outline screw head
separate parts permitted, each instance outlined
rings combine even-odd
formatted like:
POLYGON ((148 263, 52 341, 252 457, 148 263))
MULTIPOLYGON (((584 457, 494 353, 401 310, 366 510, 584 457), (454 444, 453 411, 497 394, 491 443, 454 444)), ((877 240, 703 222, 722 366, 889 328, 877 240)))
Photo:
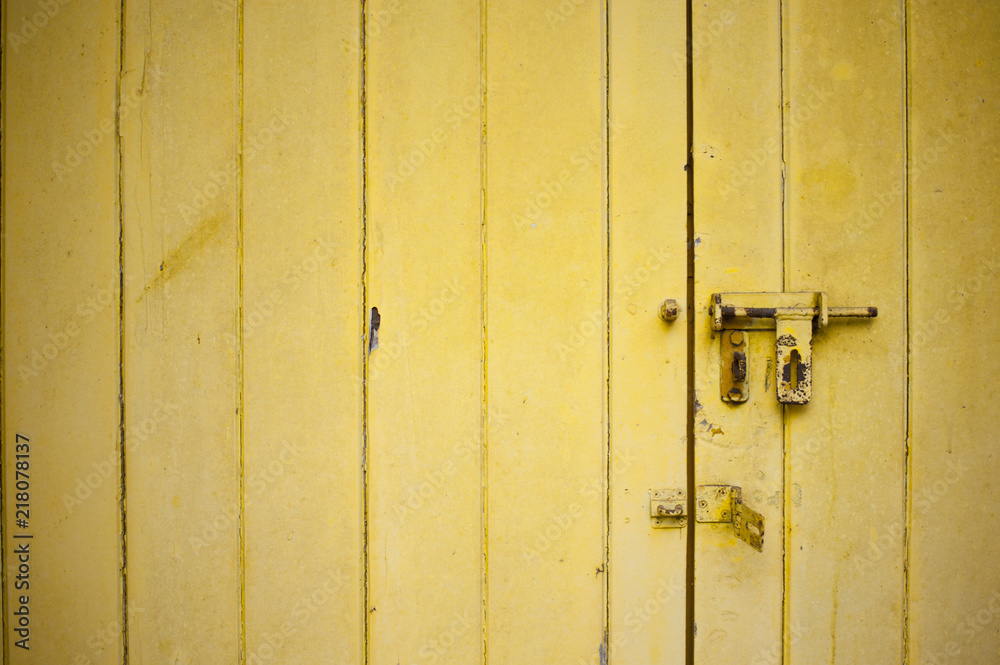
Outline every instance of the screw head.
POLYGON ((665 322, 670 323, 677 319, 679 315, 679 306, 676 300, 672 299, 666 299, 661 303, 659 311, 659 317, 665 322))
POLYGON ((733 346, 741 346, 744 342, 744 335, 742 331, 735 330, 730 333, 730 341, 733 346))

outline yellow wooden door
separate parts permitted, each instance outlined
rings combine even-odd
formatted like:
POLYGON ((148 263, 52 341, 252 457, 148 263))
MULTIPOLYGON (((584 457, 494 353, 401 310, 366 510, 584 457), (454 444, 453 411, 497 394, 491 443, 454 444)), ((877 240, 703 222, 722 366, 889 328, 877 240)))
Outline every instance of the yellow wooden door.
POLYGON ((656 314, 664 293, 683 293, 686 279, 684 72, 671 58, 685 47, 681 4, 643 2, 624 7, 609 31, 606 13, 598 5, 549 8, 525 1, 482 5, 446 1, 418 7, 391 1, 370 3, 365 62, 365 312, 378 311, 378 346, 366 356, 366 637, 370 662, 523 663, 526 652, 539 662, 602 663, 613 653, 638 662, 683 662, 685 541, 682 533, 650 534, 647 489, 657 483, 685 483, 685 334, 667 336, 656 314))
POLYGON ((857 565, 886 527, 906 521, 906 365, 886 360, 905 353, 907 276, 906 144, 903 28, 895 5, 805 3, 695 7, 695 32, 704 34, 713 23, 724 27, 694 61, 694 123, 696 267, 696 367, 699 410, 696 416, 694 464, 697 481, 741 485, 746 501, 765 516, 764 551, 753 552, 721 525, 700 525, 695 542, 695 663, 719 663, 739 654, 741 663, 903 663, 906 549, 901 539, 889 545, 871 565, 857 565), (720 396, 720 345, 729 334, 714 332, 709 307, 713 292, 827 292, 831 305, 877 306, 878 319, 834 322, 814 334, 812 397, 807 405, 778 403, 775 339, 786 332, 782 324, 745 332, 750 396, 746 403, 724 402, 720 396), (855 235, 851 230, 874 203, 879 207, 878 221, 855 235))
POLYGON ((941 4, 922 0, 909 3, 694 3, 693 120, 695 267, 695 403, 693 464, 696 482, 740 485, 747 503, 763 513, 766 533, 760 554, 733 537, 731 525, 698 524, 694 555, 695 663, 993 663, 1000 653, 996 619, 998 570, 989 560, 998 542, 981 527, 997 509, 993 441, 981 419, 986 401, 968 391, 996 369, 996 361, 976 352, 997 334, 988 332, 1000 226, 996 217, 995 154, 996 113, 985 106, 997 85, 998 11, 982 3, 941 4), (833 322, 813 335, 812 399, 805 405, 778 403, 775 340, 788 329, 745 331, 750 398, 746 403, 724 402, 720 396, 722 335, 713 330, 710 306, 713 293, 827 292, 830 305, 877 306, 878 319, 833 322))
POLYGON ((989 663, 1000 655, 1000 573, 991 521, 999 507, 991 419, 996 268, 1000 11, 985 3, 662 2, 337 0, 331 3, 4 0, 2 114, 3 657, 5 663, 373 663, 989 663), (877 319, 833 322, 813 334, 810 403, 779 404, 775 330, 744 330, 749 396, 743 404, 721 399, 723 331, 713 330, 712 293, 826 292, 831 306, 877 306, 877 319), (764 519, 760 552, 739 538, 731 523, 697 522, 701 485, 739 486, 744 504, 764 519), (666 492, 681 497, 685 518, 652 516, 666 492), (680 302, 676 321, 660 319, 664 299, 680 302))

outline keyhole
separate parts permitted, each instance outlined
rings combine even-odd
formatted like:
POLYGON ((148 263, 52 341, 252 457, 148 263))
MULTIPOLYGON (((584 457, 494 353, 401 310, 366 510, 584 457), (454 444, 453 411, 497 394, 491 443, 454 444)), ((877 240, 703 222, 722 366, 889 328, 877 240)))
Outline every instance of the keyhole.
POLYGON ((792 349, 790 356, 790 382, 791 388, 794 392, 798 389, 799 371, 799 365, 801 357, 797 349, 792 349))

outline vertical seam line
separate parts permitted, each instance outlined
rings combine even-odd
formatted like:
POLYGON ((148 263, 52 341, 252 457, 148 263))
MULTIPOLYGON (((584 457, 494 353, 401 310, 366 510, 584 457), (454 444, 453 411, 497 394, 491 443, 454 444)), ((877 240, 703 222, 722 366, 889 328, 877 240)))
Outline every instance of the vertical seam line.
MULTIPOLYGON (((786 113, 790 113, 790 101, 786 107, 786 96, 788 92, 785 79, 787 66, 785 37, 786 15, 786 0, 779 0, 778 6, 779 50, 779 69, 780 191, 781 240, 782 244, 781 271, 782 290, 789 291, 790 226, 787 219, 786 194, 786 157, 788 152, 786 145, 789 139, 787 132, 786 113)), ((790 616, 789 594, 790 590, 790 561, 789 556, 790 528, 789 519, 791 514, 789 486, 790 478, 790 458, 788 450, 789 432, 789 410, 787 405, 781 404, 782 428, 781 433, 782 515, 781 519, 782 529, 781 555, 782 559, 781 602, 781 633, 782 655, 781 662, 786 664, 791 661, 790 616)))
POLYGON ((901 29, 902 33, 903 131, 903 208, 905 283, 905 316, 904 337, 906 358, 904 384, 905 394, 904 405, 904 454, 903 505, 904 513, 903 564, 902 661, 904 665, 910 662, 909 618, 910 614, 910 542, 912 523, 912 494, 910 490, 912 481, 910 415, 911 411, 911 366, 910 339, 911 313, 911 275, 910 270, 911 248, 911 213, 909 160, 911 139, 909 116, 911 91, 909 65, 909 2, 901 0, 902 12, 901 29))
POLYGON ((370 608, 369 512, 368 461, 368 431, 369 363, 368 338, 371 334, 371 329, 368 302, 367 229, 368 216, 367 141, 367 0, 360 0, 359 55, 360 152, 361 156, 360 170, 361 188, 360 223, 361 311, 361 400, 362 404, 361 441, 362 567, 362 662, 366 665, 370 662, 371 641, 370 608))
POLYGON ((605 85, 604 94, 605 116, 604 130, 606 147, 604 176, 605 182, 604 194, 605 248, 606 277, 604 303, 606 315, 605 376, 606 397, 604 418, 605 422, 605 479, 604 552, 604 584, 605 608, 603 641, 606 664, 611 662, 609 635, 611 628, 611 531, 612 461, 612 423, 611 419, 612 397, 612 328, 611 305, 612 262, 611 205, 611 48, 610 1, 603 0, 605 85))
POLYGON ((481 290, 481 361, 482 365, 481 392, 481 439, 482 443, 480 476, 482 509, 481 544, 481 596, 482 664, 488 663, 489 634, 489 500, 489 404, 488 381, 488 255, 487 198, 487 106, 488 94, 487 47, 488 7, 487 0, 480 0, 480 158, 481 290))
MULTIPOLYGON (((0 295, 5 294, 6 280, 6 218, 5 214, 6 164, 6 90, 8 83, 6 75, 7 51, 4 47, 5 39, 0 39, 0 295)), ((4 663, 9 662, 8 643, 8 624, 6 620, 8 607, 7 594, 8 590, 6 533, 8 534, 5 473, 0 473, 0 522, 3 526, 3 535, 0 540, 0 606, 3 612, 3 634, 0 638, 0 650, 4 663)), ((5 351, 6 313, 5 297, 0 297, 0 458, 6 463, 7 459, 6 400, 5 351)), ((0 15, 0 34, 7 35, 8 10, 7 1, 3 0, 0 15)))
POLYGON ((695 515, 696 505, 695 442, 696 391, 695 387, 696 371, 695 325, 695 259, 694 184, 694 79, 693 46, 693 0, 686 0, 685 46, 686 50, 686 211, 686 289, 685 300, 686 356, 686 408, 685 419, 687 508, 688 520, 686 538, 685 586, 686 590, 685 611, 685 664, 693 665, 695 657, 695 551, 696 544, 695 515))
POLYGON ((238 333, 239 381, 238 408, 239 494, 239 551, 240 607, 239 643, 240 663, 245 663, 247 658, 246 617, 246 522, 245 499, 245 389, 244 300, 244 273, 243 262, 244 240, 244 47, 244 0, 237 0, 236 7, 237 57, 237 175, 236 179, 238 216, 237 221, 238 315, 237 325, 238 333))
POLYGON ((119 429, 118 433, 120 476, 119 516, 121 533, 120 568, 121 597, 121 652, 123 665, 127 665, 129 661, 127 558, 127 485, 125 380, 124 373, 125 347, 125 329, 124 228, 124 159, 120 108, 123 79, 125 75, 126 41, 126 0, 121 0, 119 14, 119 68, 115 92, 115 143, 117 152, 118 218, 119 229, 118 248, 119 295, 118 311, 119 321, 119 429))
POLYGON ((786 131, 787 124, 785 120, 786 113, 790 113, 790 99, 787 109, 786 104, 787 85, 785 85, 786 67, 785 37, 786 5, 785 0, 779 0, 778 6, 779 48, 779 91, 780 143, 780 198, 782 254, 781 269, 782 289, 789 290, 788 260, 790 251, 790 229, 786 219, 786 158, 787 154, 786 145, 788 138, 786 131))

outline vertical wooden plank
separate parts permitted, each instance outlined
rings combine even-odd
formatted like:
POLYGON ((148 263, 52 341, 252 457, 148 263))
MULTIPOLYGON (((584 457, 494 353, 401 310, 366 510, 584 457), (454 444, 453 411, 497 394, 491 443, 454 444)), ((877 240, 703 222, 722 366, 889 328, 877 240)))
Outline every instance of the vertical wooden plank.
POLYGON ((244 11, 243 249, 244 437, 246 540, 246 657, 248 663, 362 662, 362 520, 360 478, 362 376, 361 372, 360 67, 358 3, 340 0, 333 3, 308 3, 291 11, 281 2, 247 4, 244 11))
POLYGON ((910 91, 909 187, 911 224, 910 277, 911 511, 909 629, 911 663, 994 662, 1000 652, 1000 571, 995 563, 1000 541, 992 525, 1000 507, 996 478, 1000 475, 1000 458, 996 453, 996 377, 1000 371, 996 353, 996 313, 1000 308, 1000 294, 995 287, 1000 266, 1000 226, 997 221, 1000 126, 996 105, 1000 90, 1000 8, 991 3, 912 0, 908 24, 910 91))
POLYGON ((119 338, 119 265, 118 158, 115 124, 119 44, 119 11, 117 2, 70 3, 4 2, 2 285, 5 663, 117 663, 121 657, 121 596, 119 338))
POLYGON ((123 108, 125 315, 124 325, 128 620, 128 650, 135 660, 231 663, 239 658, 241 629, 240 500, 240 421, 238 211, 238 39, 236 5, 151 0, 126 4, 126 44, 123 89, 141 91, 137 101, 123 108))
POLYGON ((376 0, 367 3, 366 75, 367 175, 367 305, 379 311, 378 348, 371 351, 368 362, 369 609, 369 655, 372 665, 425 662, 479 663, 482 652, 482 506, 481 495, 482 368, 480 128, 480 12, 478 4, 457 0, 429 3, 376 0))
POLYGON ((904 51, 898 2, 809 2, 786 5, 786 252, 786 286, 792 291, 826 291, 831 305, 878 306, 877 320, 835 320, 813 337, 813 394, 809 405, 786 408, 788 475, 785 482, 788 537, 786 546, 788 663, 886 663, 902 661, 905 414, 906 291, 904 190, 904 51))
POLYGON ((777 653, 779 663, 782 645, 782 481, 782 410, 776 400, 773 374, 774 334, 768 331, 748 333, 749 402, 735 405, 719 399, 720 338, 713 334, 708 310, 712 293, 730 291, 782 292, 782 259, 781 68, 779 3, 693 3, 692 52, 694 121, 695 319, 696 402, 695 407, 695 479, 698 484, 740 485, 746 502, 765 517, 764 551, 758 553, 734 536, 732 524, 698 524, 695 539, 695 663, 707 664, 768 658, 777 653))
POLYGON ((488 5, 486 30, 489 85, 487 138, 488 372, 490 406, 507 419, 502 425, 491 418, 488 439, 488 644, 490 663, 600 662, 607 650, 605 537, 607 502, 607 311, 605 39, 604 3, 539 3, 519 0, 488 5))
POLYGON ((685 662, 685 572, 687 564, 687 529, 652 529, 649 514, 649 490, 687 487, 687 334, 684 310, 672 325, 659 320, 658 309, 664 298, 678 299, 683 309, 687 289, 686 212, 687 186, 686 31, 684 2, 641 1, 611 6, 609 16, 610 81, 609 86, 610 131, 609 135, 611 292, 610 387, 611 442, 610 595, 609 663, 679 664, 685 662))

